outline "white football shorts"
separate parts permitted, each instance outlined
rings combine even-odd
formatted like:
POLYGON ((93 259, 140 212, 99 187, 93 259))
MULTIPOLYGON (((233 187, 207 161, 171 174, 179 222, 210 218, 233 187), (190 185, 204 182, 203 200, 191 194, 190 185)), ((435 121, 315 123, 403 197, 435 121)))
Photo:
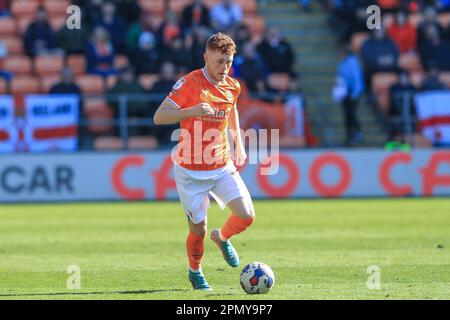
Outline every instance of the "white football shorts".
POLYGON ((210 171, 196 171, 183 168, 177 164, 174 165, 174 176, 179 197, 184 211, 189 221, 192 221, 195 225, 206 219, 207 210, 210 206, 209 194, 214 198, 221 208, 223 210, 229 202, 237 198, 242 197, 248 201, 252 200, 249 192, 234 164, 230 163, 224 167, 210 171))

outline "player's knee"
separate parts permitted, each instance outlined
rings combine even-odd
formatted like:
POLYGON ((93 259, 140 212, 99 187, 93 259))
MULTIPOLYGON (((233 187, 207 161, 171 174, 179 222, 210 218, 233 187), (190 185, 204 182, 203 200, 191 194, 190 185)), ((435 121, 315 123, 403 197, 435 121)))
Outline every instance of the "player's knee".
POLYGON ((193 232, 198 236, 203 238, 205 237, 207 232, 207 228, 206 223, 203 222, 196 225, 194 225, 193 232))
POLYGON ((240 201, 236 203, 231 207, 230 208, 234 211, 231 211, 242 219, 249 220, 251 224, 255 218, 255 213, 254 208, 252 202, 244 198, 238 200, 240 200, 240 201))
POLYGON ((253 210, 245 210, 241 216, 244 219, 251 220, 253 223, 253 221, 255 218, 255 214, 253 210))
POLYGON ((255 214, 254 210, 250 210, 248 213, 247 220, 249 221, 249 225, 250 225, 254 222, 255 218, 255 214))
POLYGON ((250 224, 255 220, 255 213, 253 205, 250 201, 248 201, 246 202, 245 211, 245 217, 251 221, 250 224))
POLYGON ((245 210, 240 213, 239 216, 245 223, 248 227, 249 226, 253 223, 255 219, 255 215, 254 210, 250 210, 245 210))

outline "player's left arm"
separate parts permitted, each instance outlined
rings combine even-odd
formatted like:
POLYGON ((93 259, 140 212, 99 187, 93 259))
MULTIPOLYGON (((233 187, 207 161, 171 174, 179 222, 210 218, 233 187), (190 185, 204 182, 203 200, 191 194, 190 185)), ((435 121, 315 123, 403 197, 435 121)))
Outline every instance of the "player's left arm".
POLYGON ((241 131, 239 121, 239 116, 236 104, 235 104, 230 113, 229 118, 229 128, 231 131, 234 141, 235 146, 234 151, 234 158, 236 166, 242 166, 245 162, 247 155, 245 149, 244 143, 242 139, 241 131))

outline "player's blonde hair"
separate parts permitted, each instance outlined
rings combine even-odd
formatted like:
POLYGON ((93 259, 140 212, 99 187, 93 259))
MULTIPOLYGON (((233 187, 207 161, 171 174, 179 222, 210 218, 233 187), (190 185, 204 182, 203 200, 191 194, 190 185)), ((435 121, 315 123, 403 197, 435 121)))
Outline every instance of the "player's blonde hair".
POLYGON ((209 37, 206 44, 206 48, 211 50, 218 51, 223 54, 232 55, 236 54, 236 45, 232 38, 224 33, 218 32, 209 37))

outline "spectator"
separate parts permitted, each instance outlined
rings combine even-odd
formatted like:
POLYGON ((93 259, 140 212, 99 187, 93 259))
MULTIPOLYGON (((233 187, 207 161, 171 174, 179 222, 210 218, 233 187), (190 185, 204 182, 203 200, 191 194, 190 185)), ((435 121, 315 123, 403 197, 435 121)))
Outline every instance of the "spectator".
POLYGON ((272 26, 265 34, 263 41, 257 46, 257 50, 261 55, 267 65, 270 72, 283 73, 288 73, 292 78, 296 78, 296 74, 293 70, 295 60, 294 53, 290 44, 286 40, 281 37, 277 28, 272 26))
POLYGON ((299 3, 301 7, 304 12, 311 12, 311 0, 298 0, 299 3))
POLYGON ((444 31, 443 29, 437 20, 437 16, 436 11, 432 6, 426 8, 423 16, 423 20, 419 25, 417 30, 418 44, 419 46, 423 46, 427 44, 427 34, 430 27, 434 27, 438 32, 439 37, 442 38, 444 37, 444 31))
POLYGON ((100 75, 104 77, 117 73, 117 71, 114 67, 114 61, 115 53, 114 48, 111 42, 110 43, 108 32, 104 28, 100 27, 96 27, 93 32, 92 36, 91 41, 88 42, 86 52, 87 69, 87 73, 100 75))
POLYGON ((165 16, 165 19, 161 25, 157 33, 157 43, 160 50, 164 51, 171 42, 173 38, 179 37, 183 37, 182 30, 175 12, 171 10, 168 10, 165 16))
POLYGON ((241 24, 238 24, 234 31, 234 36, 233 38, 235 42, 236 46, 237 54, 241 53, 242 48, 246 43, 251 41, 251 34, 249 29, 247 25, 243 23, 239 23, 241 24))
MULTIPOLYGON (((415 118, 414 95, 416 89, 411 83, 409 76, 406 72, 401 72, 397 83, 390 87, 390 103, 389 114, 388 112, 390 123, 389 136, 389 140, 402 141, 405 133, 409 133, 405 129, 406 123, 404 106, 406 101, 407 110, 408 114, 411 118, 411 120, 415 118)), ((413 120, 409 125, 413 126, 413 120)), ((414 133, 414 128, 411 129, 414 133)))
POLYGON ((444 37, 446 42, 449 43, 450 43, 450 22, 445 29, 444 32, 444 37))
POLYGON ((25 51, 27 55, 33 57, 38 55, 47 54, 54 52, 56 48, 56 39, 55 35, 48 22, 47 13, 43 7, 39 7, 36 13, 35 21, 31 23, 28 27, 26 31, 23 39, 25 51))
POLYGON ((367 8, 375 2, 372 0, 332 0, 333 13, 330 18, 330 23, 336 31, 338 35, 338 38, 341 43, 345 43, 349 42, 353 34, 359 32, 367 32, 367 8))
POLYGON ((176 70, 175 65, 171 62, 165 62, 161 65, 160 76, 160 80, 156 81, 151 91, 154 93, 168 94, 172 89, 172 88, 175 84, 176 80, 176 70))
POLYGON ((422 0, 403 0, 401 8, 406 11, 411 13, 415 13, 419 11, 420 9, 420 3, 418 3, 422 0))
POLYGON ((62 70, 61 75, 61 77, 60 82, 54 85, 49 91, 50 94, 75 94, 81 97, 81 92, 82 94, 80 87, 75 83, 74 78, 74 74, 73 72, 70 68, 66 67, 62 70))
POLYGON ((110 33, 111 41, 114 47, 115 52, 120 53, 125 53, 125 42, 126 28, 126 24, 122 17, 116 13, 116 5, 111 1, 105 1, 101 7, 101 15, 98 19, 94 21, 93 26, 96 27, 103 27, 110 33))
POLYGON ((80 29, 68 29, 66 24, 62 27, 56 35, 57 41, 59 47, 64 50, 64 51, 67 56, 73 54, 84 54, 85 52, 86 44, 88 40, 88 31, 86 25, 82 23, 80 29))
POLYGON ((189 30, 193 27, 198 26, 211 27, 210 17, 210 13, 208 8, 203 2, 203 0, 193 0, 191 4, 187 5, 182 12, 181 20, 183 27, 189 30))
POLYGON ((421 91, 428 91, 443 90, 447 90, 446 86, 439 79, 439 70, 436 65, 432 64, 431 63, 426 77, 423 81, 420 88, 421 91))
POLYGON ((8 55, 7 47, 4 44, 0 39, 0 77, 4 78, 5 79, 9 82, 11 79, 12 78, 12 74, 8 71, 4 70, 3 66, 4 64, 4 60, 8 55))
POLYGON ((189 67, 192 65, 192 61, 190 53, 185 47, 182 37, 173 38, 169 45, 165 49, 162 55, 164 60, 172 62, 177 67, 177 72, 186 73, 189 71, 189 67))
POLYGON ((435 11, 445 11, 444 7, 449 6, 446 4, 450 2, 447 0, 404 0, 405 2, 409 2, 413 9, 417 9, 414 12, 426 11, 425 10, 430 7, 434 8, 435 11))
POLYGON ((352 25, 350 29, 351 35, 357 32, 367 32, 367 9, 369 6, 374 4, 374 0, 347 0, 343 2, 346 3, 347 10, 353 10, 353 15, 351 21, 352 25))
POLYGON ((146 73, 158 73, 159 71, 161 57, 156 47, 156 40, 154 35, 150 32, 142 32, 139 38, 138 48, 133 51, 131 55, 131 63, 137 71, 137 74, 140 75, 146 73))
POLYGON ((393 41, 387 37, 383 29, 375 29, 371 35, 371 37, 364 42, 361 51, 361 55, 364 65, 364 70, 367 88, 371 89, 371 79, 374 73, 379 72, 398 72, 398 66, 399 50, 393 41))
POLYGON ((90 27, 93 27, 94 23, 100 19, 101 19, 102 12, 101 14, 103 4, 104 4, 105 0, 85 0, 81 5, 82 11, 82 15, 83 23, 90 27))
MULTIPOLYGON (((164 98, 172 89, 176 82, 176 69, 173 63, 169 62, 164 62, 161 67, 160 78, 154 85, 150 93, 154 96, 155 100, 152 109, 152 118, 154 113, 164 98)), ((170 137, 174 129, 180 128, 178 124, 174 125, 164 126, 159 126, 154 128, 152 134, 156 136, 158 140, 160 145, 166 145, 170 144, 170 137)))
POLYGON ((417 33, 415 28, 407 19, 407 15, 402 11, 398 11, 395 17, 395 22, 389 27, 388 32, 389 37, 395 42, 401 54, 402 53, 406 53, 411 51, 415 51, 417 47, 417 33))
POLYGON ((151 33, 154 40, 155 34, 159 27, 158 20, 154 15, 146 13, 142 13, 139 20, 132 24, 129 28, 126 37, 126 41, 128 52, 132 52, 136 50, 139 46, 140 37, 142 33, 151 33))
POLYGON ((84 114, 84 110, 82 100, 82 92, 79 86, 75 83, 74 79, 74 75, 71 69, 65 66, 61 73, 61 77, 60 82, 56 84, 49 90, 49 94, 73 94, 79 97, 78 127, 78 148, 83 149, 87 142, 88 136, 87 132, 86 127, 82 121, 84 114))
POLYGON ((187 39, 189 43, 187 46, 192 58, 192 64, 190 68, 192 70, 199 69, 204 67, 204 58, 203 56, 205 52, 206 48, 206 42, 210 34, 210 29, 200 26, 194 28, 192 36, 187 39))
POLYGON ((438 0, 437 2, 437 6, 440 12, 450 12, 450 0, 438 0))
POLYGON ((9 10, 10 0, 0 0, 0 17, 5 16, 9 16, 9 10))
POLYGON ((127 26, 131 25, 134 21, 138 20, 141 14, 141 9, 138 4, 136 0, 115 0, 116 2, 117 10, 127 25, 127 26))
POLYGON ((210 14, 211 18, 211 23, 214 30, 218 32, 230 33, 234 28, 243 18, 243 13, 241 7, 232 0, 222 0, 221 3, 216 4, 212 9, 210 14))
MULTIPOLYGON (((108 102, 112 108, 116 117, 120 115, 119 95, 123 94, 128 95, 128 94, 135 95, 142 95, 146 94, 146 91, 136 79, 135 71, 132 66, 126 66, 119 71, 119 78, 116 84, 107 92, 108 102)), ((127 97, 127 115, 130 119, 149 118, 150 116, 150 111, 147 102, 141 99, 137 96, 127 97)), ((148 130, 143 126, 133 126, 128 128, 128 136, 134 136, 148 134, 148 130)))
POLYGON ((348 42, 350 38, 350 22, 352 11, 346 9, 346 3, 342 0, 330 0, 330 8, 328 18, 328 23, 336 34, 339 42, 348 42))
POLYGON ((377 0, 376 3, 382 10, 384 12, 395 12, 400 9, 402 4, 402 0, 377 0))
POLYGON ((262 59, 256 51, 254 43, 248 42, 243 46, 242 53, 235 58, 233 67, 234 71, 234 76, 243 80, 251 94, 253 93, 257 93, 262 96, 266 93, 266 88, 264 80, 265 76, 264 64, 262 59))
POLYGON ((343 82, 345 89, 345 93, 342 97, 341 102, 345 117, 346 135, 346 146, 353 146, 357 143, 362 142, 363 138, 359 121, 357 117, 357 113, 358 101, 364 91, 363 72, 358 57, 354 54, 349 46, 345 46, 341 51, 341 55, 342 59, 338 67, 338 76, 343 82))
POLYGON ((441 70, 450 71, 450 47, 448 43, 443 42, 438 33, 438 29, 431 25, 428 25, 426 32, 426 44, 420 47, 420 55, 421 61, 427 70, 430 69, 430 64, 441 70))

